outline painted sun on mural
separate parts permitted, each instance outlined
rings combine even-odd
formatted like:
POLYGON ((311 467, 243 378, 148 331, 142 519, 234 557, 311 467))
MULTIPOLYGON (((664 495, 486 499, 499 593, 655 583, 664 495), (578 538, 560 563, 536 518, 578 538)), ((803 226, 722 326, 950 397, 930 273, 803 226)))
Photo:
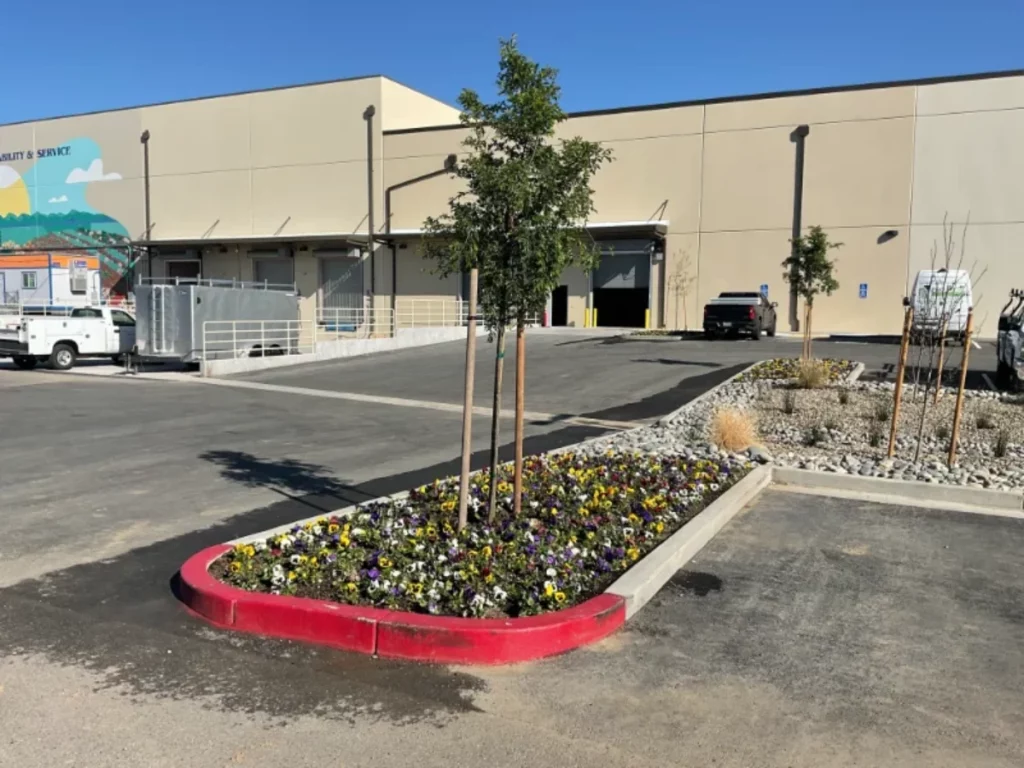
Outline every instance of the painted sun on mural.
POLYGON ((31 252, 80 253, 85 249, 100 258, 103 290, 114 291, 131 266, 128 231, 120 222, 90 204, 87 193, 92 185, 121 180, 120 174, 105 167, 99 146, 92 139, 79 138, 65 143, 51 151, 25 154, 17 159, 30 163, 20 174, 13 164, 0 164, 0 251, 31 252))

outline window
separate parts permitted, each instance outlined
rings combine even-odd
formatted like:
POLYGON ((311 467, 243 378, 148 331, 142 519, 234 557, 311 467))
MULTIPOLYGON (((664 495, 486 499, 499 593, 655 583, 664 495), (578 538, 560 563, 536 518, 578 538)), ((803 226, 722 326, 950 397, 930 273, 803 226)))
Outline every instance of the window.
POLYGON ((132 316, 121 310, 112 310, 111 313, 112 320, 114 325, 120 327, 126 326, 135 327, 135 320, 132 316))
POLYGON ((77 318, 102 318, 102 313, 99 309, 86 308, 73 309, 70 317, 77 318))
POLYGON ((37 276, 35 272, 22 272, 22 289, 35 289, 37 286, 37 276))

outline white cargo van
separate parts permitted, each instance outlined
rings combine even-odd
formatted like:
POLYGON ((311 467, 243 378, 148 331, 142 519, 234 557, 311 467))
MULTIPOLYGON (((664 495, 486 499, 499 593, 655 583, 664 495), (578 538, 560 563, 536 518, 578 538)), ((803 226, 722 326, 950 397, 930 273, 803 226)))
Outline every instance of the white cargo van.
POLYGON ((10 356, 17 367, 28 370, 34 368, 40 362, 48 361, 53 369, 70 370, 79 357, 109 357, 118 361, 135 346, 135 318, 126 311, 108 306, 76 308, 65 315, 43 315, 21 314, 15 326, 7 319, 0 327, 0 357, 10 356))
POLYGON ((962 337, 966 330, 968 313, 973 303, 972 288, 969 273, 965 270, 920 270, 915 279, 911 300, 914 312, 912 334, 939 333, 945 320, 946 332, 949 336, 962 337))

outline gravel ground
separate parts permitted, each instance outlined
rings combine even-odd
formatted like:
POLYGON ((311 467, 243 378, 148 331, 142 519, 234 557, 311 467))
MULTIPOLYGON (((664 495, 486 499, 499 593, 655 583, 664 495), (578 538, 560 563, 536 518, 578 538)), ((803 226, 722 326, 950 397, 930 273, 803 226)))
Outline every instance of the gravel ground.
POLYGON ((816 390, 798 390, 785 380, 754 380, 746 377, 726 383, 659 424, 597 440, 585 446, 588 453, 614 449, 700 457, 743 458, 814 470, 878 477, 1017 491, 1024 490, 1024 401, 1020 396, 986 391, 967 391, 961 427, 958 464, 951 469, 945 466, 955 398, 955 390, 946 388, 935 406, 928 402, 919 456, 914 461, 924 397, 919 393, 915 399, 912 386, 905 387, 894 459, 886 458, 893 384, 860 382, 827 386, 816 390), (728 407, 747 411, 756 422, 761 444, 741 454, 720 450, 708 440, 708 425, 715 410, 728 407), (786 413, 783 402, 788 395, 794 399, 793 413, 786 413), (999 440, 1006 441, 1005 455, 997 458, 999 440), (847 403, 840 402, 840 392, 847 392, 847 403))

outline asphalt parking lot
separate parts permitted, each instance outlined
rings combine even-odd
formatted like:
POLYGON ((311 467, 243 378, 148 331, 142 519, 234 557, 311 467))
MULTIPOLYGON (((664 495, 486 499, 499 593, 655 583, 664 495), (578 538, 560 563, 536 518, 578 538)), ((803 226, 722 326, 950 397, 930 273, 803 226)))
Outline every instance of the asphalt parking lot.
MULTIPOLYGON (((670 390, 682 382, 703 377, 712 381, 717 373, 726 377, 739 367, 770 357, 799 355, 800 339, 725 340, 710 342, 697 338, 636 337, 544 331, 527 334, 527 409, 555 414, 580 414, 630 420, 656 417, 672 410, 670 390)), ((357 393, 452 403, 461 403, 465 352, 464 342, 454 342, 366 357, 271 370, 236 377, 240 380, 328 391, 357 393)), ((891 378, 898 358, 898 344, 819 340, 814 345, 815 356, 849 358, 864 362, 872 378, 891 378)), ((475 405, 490 406, 493 387, 494 345, 483 338, 477 343, 475 405)), ((510 342, 505 363, 503 408, 514 406, 515 344, 510 342)), ((991 344, 983 342, 980 349, 972 349, 971 369, 980 372, 996 368, 991 344)), ((954 347, 950 359, 959 360, 960 350, 954 347)))
MULTIPOLYGON (((0 370, 0 520, 0 723, 0 761, 25 766, 396 765, 604 765, 843 766, 852 765, 1011 766, 1024 760, 1020 588, 1021 521, 877 507, 773 492, 737 519, 624 630, 595 647, 541 663, 491 670, 410 666, 213 630, 188 616, 174 598, 174 573, 183 560, 203 547, 314 513, 410 487, 456 470, 461 417, 428 404, 459 402, 463 346, 453 344, 245 378, 327 391, 380 394, 417 401, 403 406, 228 386, 0 370)), ((609 341, 598 336, 539 334, 530 341, 530 409, 641 420, 663 414, 755 359, 796 351, 798 342, 609 341)), ((601 429, 557 421, 528 424, 528 451, 548 450, 600 433, 601 429)), ((817 343, 816 354, 857 358, 882 375, 896 350, 888 346, 817 343)), ((485 462, 487 420, 476 419, 475 465, 485 462)))
POLYGON ((0 741, 11 763, 32 768, 57 764, 179 766, 273 765, 426 766, 693 766, 823 768, 890 765, 936 768, 1008 768, 1024 761, 1024 651, 1020 646, 1024 528, 1020 520, 898 508, 770 491, 734 521, 623 630, 595 646, 553 659, 501 669, 458 669, 404 665, 211 630, 186 615, 174 604, 161 563, 180 542, 154 544, 108 562, 88 564, 0 590, 0 702, 6 727, 0 741))

